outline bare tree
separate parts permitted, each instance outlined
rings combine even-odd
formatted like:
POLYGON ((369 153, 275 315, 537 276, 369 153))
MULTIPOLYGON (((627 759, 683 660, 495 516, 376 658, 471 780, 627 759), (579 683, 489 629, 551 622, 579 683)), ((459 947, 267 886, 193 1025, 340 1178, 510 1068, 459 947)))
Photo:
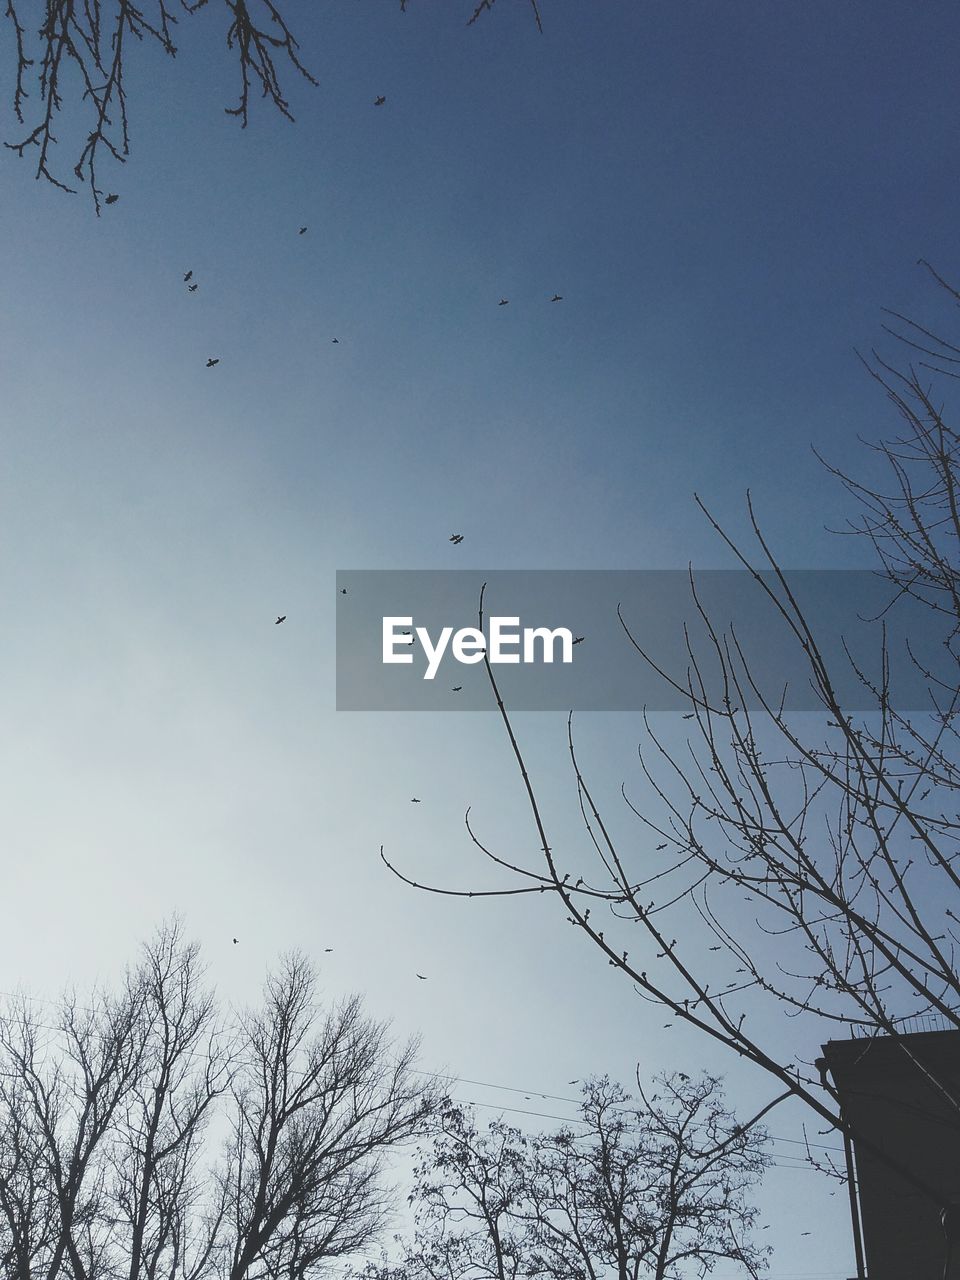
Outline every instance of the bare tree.
POLYGON ((198 944, 185 942, 179 920, 162 928, 146 948, 136 979, 141 995, 144 1033, 140 1072, 125 1102, 111 1140, 110 1218, 115 1271, 131 1280, 154 1280, 159 1276, 202 1275, 212 1249, 222 1213, 215 1214, 211 1225, 198 1230, 191 1220, 193 1208, 201 1198, 202 1160, 208 1125, 217 1102, 230 1083, 231 1065, 213 994, 201 987, 203 977, 198 944))
POLYGON ((680 1073, 659 1078, 637 1105, 620 1086, 603 1077, 585 1083, 578 1125, 528 1137, 499 1120, 480 1130, 471 1111, 451 1103, 443 1110, 431 1152, 418 1166, 412 1201, 417 1207, 418 1229, 400 1264, 369 1265, 366 1280, 512 1280, 519 1275, 534 1280, 667 1280, 682 1275, 707 1275, 721 1258, 738 1263, 755 1277, 768 1252, 749 1242, 756 1215, 747 1198, 766 1164, 761 1130, 745 1131, 725 1108, 719 1082, 707 1075, 695 1081, 680 1073))
MULTIPOLYGON (((15 1280, 31 1280, 32 1276, 45 1274, 44 1262, 50 1256, 58 1226, 57 1208, 46 1173, 45 1146, 33 1105, 29 1085, 15 1069, 0 1076, 0 1262, 3 1272, 15 1280)), ((33 1057, 33 1050, 18 1038, 18 1046, 30 1062, 33 1057)), ((24 1029, 28 1042, 32 1035, 29 1029, 24 1029)))
MULTIPOLYGON (((640 761, 646 792, 638 799, 622 791, 643 832, 629 848, 618 838, 579 762, 569 721, 568 745, 591 865, 559 865, 545 815, 489 662, 487 672, 522 780, 543 861, 539 869, 497 857, 477 838, 478 847, 522 882, 505 893, 554 893, 570 921, 640 993, 772 1075, 782 1090, 759 1114, 790 1095, 801 1099, 824 1120, 848 1132, 834 1090, 811 1063, 790 1056, 761 1013, 765 1004, 803 1020, 806 1052, 826 1027, 892 1036, 928 1079, 931 1066, 917 1060, 905 1031, 926 1025, 960 1029, 960 980, 956 971, 960 901, 960 753, 958 749, 960 593, 960 438, 942 401, 960 372, 960 347, 902 315, 891 313, 887 330, 908 347, 914 362, 902 370, 876 354, 867 366, 900 417, 900 434, 871 448, 887 468, 889 487, 877 487, 830 468, 861 507, 845 531, 869 540, 889 587, 888 607, 876 622, 877 679, 850 650, 844 662, 859 680, 858 712, 848 707, 816 617, 807 616, 747 500, 758 564, 704 511, 795 643, 823 712, 817 723, 789 715, 758 679, 736 629, 718 627, 698 602, 707 651, 689 641, 683 670, 666 674, 687 703, 690 732, 681 749, 645 716, 640 761), (926 680, 928 707, 922 714, 899 710, 895 676, 905 659, 887 649, 886 622, 908 603, 914 627, 905 656, 926 680)), ((960 1110, 956 1080, 936 1074, 932 1080, 949 1109, 960 1110)), ((936 1195, 915 1172, 899 1170, 919 1191, 936 1195)), ((929 268, 953 305, 960 296, 929 268)))
POLYGON ((112 1129, 140 1074, 144 1050, 141 993, 131 980, 118 997, 98 992, 89 1008, 80 1006, 74 996, 64 1000, 57 1025, 44 1029, 29 1002, 23 999, 0 1023, 0 1054, 2 1058, 4 1150, 0 1160, 3 1193, 5 1253, 13 1252, 22 1280, 41 1275, 50 1280, 63 1275, 90 1280, 105 1274, 105 1216, 109 1195, 106 1157, 112 1129), (59 1052, 52 1053, 43 1031, 54 1031, 59 1052))
POLYGON ((538 1142, 532 1179, 534 1262, 538 1274, 552 1280, 578 1275, 594 1280, 607 1275, 619 1280, 637 1280, 641 1275, 663 1280, 682 1274, 707 1275, 721 1259, 740 1263, 751 1276, 761 1268, 766 1252, 749 1241, 757 1214, 747 1197, 766 1165, 764 1132, 757 1127, 745 1132, 725 1106, 719 1080, 706 1074, 695 1080, 680 1072, 657 1077, 651 1090, 644 1090, 639 1081, 640 1106, 618 1085, 605 1078, 587 1082, 580 1111, 586 1133, 563 1130, 538 1142))
MULTIPOLYGON (((284 15, 287 5, 270 0, 119 0, 8 0, 1 16, 6 19, 15 62, 12 82, 12 107, 22 131, 5 145, 19 155, 36 157, 36 175, 68 193, 76 190, 74 183, 89 185, 99 214, 102 202, 111 203, 118 197, 98 187, 97 164, 104 153, 114 161, 125 162, 130 150, 127 80, 131 47, 151 45, 172 59, 177 53, 181 23, 208 8, 220 14, 226 48, 235 65, 239 82, 236 102, 225 111, 247 126, 252 96, 266 99, 285 119, 294 120, 284 80, 288 74, 314 85, 318 82, 302 60, 299 42, 284 15), (61 129, 65 130, 70 158, 65 169, 56 161, 61 129)), ((481 0, 469 20, 470 24, 492 6, 492 0, 481 0)), ((539 27, 540 18, 536 0, 529 0, 539 27)), ((407 10, 407 0, 399 0, 400 11, 407 10)))
POLYGON ((243 1029, 240 1065, 234 1084, 229 1155, 220 1179, 228 1209, 229 1280, 258 1280, 282 1276, 302 1280, 316 1273, 320 1262, 362 1250, 383 1227, 389 1206, 381 1178, 383 1153, 418 1134, 430 1110, 432 1094, 413 1074, 414 1044, 393 1052, 384 1027, 366 1018, 356 997, 344 1003, 317 1024, 314 971, 302 957, 293 957, 269 980, 263 1010, 247 1018, 243 1029))
POLYGON ((435 1119, 432 1149, 421 1158, 415 1169, 415 1185, 408 1201, 415 1206, 417 1231, 400 1264, 370 1264, 363 1273, 366 1280, 411 1280, 425 1276, 429 1280, 513 1280, 524 1271, 525 1243, 518 1227, 528 1189, 528 1142, 517 1130, 497 1120, 481 1131, 471 1110, 446 1100, 435 1119))
POLYGON ((18 999, 0 1019, 0 1264, 12 1280, 283 1280, 312 1280, 327 1259, 364 1248, 380 1230, 391 1202, 383 1164, 391 1148, 418 1133, 433 1104, 433 1093, 413 1078, 414 1044, 394 1052, 385 1027, 365 1017, 357 997, 325 1015, 315 1004, 315 977, 306 960, 290 956, 268 981, 264 1006, 238 1023, 225 1023, 213 994, 204 988, 199 952, 176 921, 158 931, 117 996, 99 992, 82 1004, 72 995, 46 1023, 28 998, 18 999))

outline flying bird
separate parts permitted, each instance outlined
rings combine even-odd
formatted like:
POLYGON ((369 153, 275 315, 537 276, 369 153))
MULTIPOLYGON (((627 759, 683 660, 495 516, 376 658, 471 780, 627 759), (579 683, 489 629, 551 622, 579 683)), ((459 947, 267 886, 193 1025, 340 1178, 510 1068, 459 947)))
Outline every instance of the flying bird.
POLYGON ((554 294, 550 301, 553 302, 558 302, 563 300, 563 296, 558 294, 554 294))
POLYGON ((662 843, 656 846, 656 851, 661 851, 667 848, 667 843, 662 843))
POLYGON ((332 953, 334 949, 328 947, 324 949, 325 953, 332 953))
POLYGON ((233 936, 232 941, 234 945, 238 944, 238 940, 235 936, 234 938, 233 936))
POLYGON ((220 363, 220 358, 208 358, 206 365, 207 368, 211 368, 215 366, 220 363))
POLYGON ((345 588, 341 588, 339 592, 342 596, 347 594, 347 589, 345 588))
POLYGON ((307 226, 301 226, 298 231, 298 234, 301 236, 307 232, 308 228, 307 226))
POLYGON ((721 950, 721 948, 718 944, 717 946, 712 946, 708 949, 712 952, 715 952, 721 950))
POLYGON ((191 269, 184 273, 183 280, 186 284, 190 281, 193 275, 193 270, 191 269))
POLYGON ((106 196, 105 201, 106 205, 111 205, 117 202, 119 198, 119 195, 115 193, 111 193, 106 196))
POLYGON ((276 620, 275 625, 279 625, 286 620, 286 614, 281 616, 277 616, 276 620))
POLYGON ((339 339, 335 336, 332 340, 333 345, 334 344, 338 344, 339 343, 339 339))
POLYGON ((381 106, 385 104, 386 99, 384 95, 380 95, 375 98, 374 105, 377 106, 381 106))
POLYGON ((412 798, 410 803, 417 803, 418 805, 422 801, 418 798, 412 798))
POLYGON ((498 304, 500 306, 508 305, 509 300, 505 298, 501 298, 498 304))
POLYGON ((462 691, 462 686, 456 686, 452 688, 452 692, 457 692, 462 691))
POLYGON ((416 976, 419 980, 427 980, 427 976, 419 973, 417 973, 416 976))
POLYGON ((694 713, 683 714, 683 720, 690 720, 694 718, 694 713))
POLYGON ((459 533, 455 533, 450 536, 448 540, 455 545, 459 545, 463 541, 464 535, 459 533))
POLYGON ((198 290, 198 283, 193 283, 188 286, 188 292, 194 292, 198 290))
POLYGON ((580 636, 573 639, 572 644, 577 645, 583 642, 585 638, 584 636, 580 636))

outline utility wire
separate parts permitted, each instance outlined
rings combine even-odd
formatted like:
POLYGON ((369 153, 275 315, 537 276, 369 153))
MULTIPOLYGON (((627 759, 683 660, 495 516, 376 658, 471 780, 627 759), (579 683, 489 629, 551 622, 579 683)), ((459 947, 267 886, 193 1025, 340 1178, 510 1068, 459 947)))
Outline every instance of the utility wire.
MULTIPOLYGON (((540 1098, 549 1101, 558 1101, 574 1107, 581 1106, 581 1100, 545 1092, 532 1088, 524 1088, 464 1077, 451 1073, 444 1073, 422 1069, 412 1069, 414 1074, 437 1080, 469 1085, 522 1095, 525 1099, 540 1098)), ((451 1099, 461 1104, 568 1123, 576 1123, 578 1118, 524 1108, 506 1106, 473 1100, 451 1099)), ((772 1141, 836 1152, 842 1155, 842 1147, 769 1134, 772 1141)), ((13 1000, 22 1000, 59 1007, 58 1002, 50 998, 0 990, 0 996, 13 1000)), ((32 1025, 42 1029, 60 1033, 62 1028, 38 1022, 32 1025)), ((92 1014, 98 1013, 96 1009, 77 1005, 80 1011, 92 1014)), ((16 1022, 8 1015, 0 1014, 0 1022, 16 1022)), ((623 1110, 631 1110, 630 1106, 623 1106, 623 1110)), ((201 1056, 194 1053, 190 1056, 201 1056)))

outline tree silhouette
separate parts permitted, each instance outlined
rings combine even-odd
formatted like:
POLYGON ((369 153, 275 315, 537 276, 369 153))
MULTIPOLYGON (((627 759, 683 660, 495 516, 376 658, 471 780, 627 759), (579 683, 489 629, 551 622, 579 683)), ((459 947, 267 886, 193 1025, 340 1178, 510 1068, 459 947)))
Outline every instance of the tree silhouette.
POLYGON ((470 1110, 448 1102, 440 1114, 432 1149, 419 1164, 411 1200, 417 1211, 417 1234, 399 1263, 370 1264, 363 1275, 369 1280, 512 1280, 519 1275, 534 1280, 666 1280, 682 1275, 707 1275, 721 1259, 738 1263, 752 1276, 763 1266, 767 1251, 749 1241, 757 1214, 748 1199, 766 1164, 761 1130, 744 1131, 725 1107, 719 1082, 706 1074, 695 1081, 680 1073, 658 1077, 649 1091, 640 1089, 639 1106, 622 1088, 605 1077, 585 1082, 577 1124, 529 1137, 500 1120, 479 1129, 470 1110))
POLYGON ((12 1280, 247 1280, 319 1276, 330 1259, 351 1254, 377 1239, 389 1201, 382 1160, 395 1145, 419 1134, 435 1100, 413 1076, 414 1044, 395 1049, 384 1026, 366 1018, 356 997, 325 1013, 315 1005, 316 977, 304 958, 290 955, 268 979, 262 1007, 233 1023, 225 1020, 212 993, 204 988, 199 952, 176 922, 159 930, 118 994, 96 993, 83 1004, 69 996, 45 1022, 30 999, 19 998, 0 1019, 0 1268, 12 1280))
MULTIPOLYGON (((644 837, 625 848, 580 766, 569 721, 568 748, 585 831, 588 866, 558 864, 548 822, 490 665, 485 665, 522 780, 542 858, 539 869, 500 859, 477 838, 477 846, 522 882, 507 893, 554 893, 572 924, 647 998, 772 1075, 782 1090, 761 1112, 792 1095, 830 1123, 848 1132, 834 1088, 807 1057, 825 1030, 893 1037, 916 1070, 932 1081, 951 1112, 960 1112, 957 1080, 918 1060, 909 1031, 960 1028, 960 978, 956 969, 960 907, 960 739, 960 437, 946 409, 960 363, 960 347, 908 317, 888 312, 886 331, 909 349, 911 362, 903 369, 874 353, 867 367, 900 418, 899 434, 870 448, 886 469, 888 484, 870 483, 828 466, 859 506, 844 532, 868 540, 889 589, 889 607, 875 623, 881 678, 872 680, 848 651, 866 714, 848 708, 826 653, 819 619, 805 614, 747 499, 760 569, 703 507, 714 528, 764 595, 772 618, 786 623, 823 711, 816 723, 792 716, 766 694, 734 629, 721 629, 699 606, 708 657, 690 641, 673 687, 687 701, 690 732, 681 748, 645 716, 639 759, 647 790, 640 800, 622 791, 644 837), (928 706, 921 714, 900 710, 884 623, 909 602, 914 629, 906 656, 926 681, 928 706), (802 1019, 806 1053, 790 1058, 763 1005, 802 1019)), ((936 1196, 918 1173, 899 1169, 918 1191, 936 1196)), ((924 262, 952 306, 960 295, 924 262)))

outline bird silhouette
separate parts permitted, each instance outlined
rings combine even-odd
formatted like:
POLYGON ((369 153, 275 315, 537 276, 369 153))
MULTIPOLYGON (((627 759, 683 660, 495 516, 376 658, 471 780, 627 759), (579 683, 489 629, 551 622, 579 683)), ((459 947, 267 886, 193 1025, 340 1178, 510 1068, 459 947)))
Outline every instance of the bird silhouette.
POLYGON ((329 947, 328 947, 324 949, 325 953, 332 953, 334 949, 329 947))
POLYGON ((220 358, 208 358, 206 365, 207 368, 211 368, 214 367, 220 363, 220 358))
POLYGON ((335 336, 332 340, 333 345, 334 344, 338 344, 339 343, 339 339, 335 336))
POLYGON ((307 232, 308 228, 307 226, 300 226, 298 233, 301 236, 307 232))
POLYGON ((562 295, 556 294, 549 300, 552 302, 558 302, 563 300, 562 295))
POLYGON ((452 688, 452 692, 457 692, 462 691, 462 686, 456 686, 452 688))
POLYGON ((410 803, 414 803, 418 804, 422 801, 418 798, 412 798, 410 803))
POLYGON ((341 588, 339 592, 342 596, 347 594, 347 589, 345 588, 341 588))
POLYGON ((685 720, 690 720, 694 718, 694 713, 690 713, 688 714, 684 714, 682 718, 685 720))
POLYGON ((188 286, 188 292, 194 292, 198 290, 198 283, 193 283, 188 286))
POLYGON ((279 625, 286 620, 286 614, 281 616, 277 616, 276 620, 275 625, 279 625))
POLYGON ((713 946, 708 949, 712 952, 715 952, 721 950, 721 948, 718 944, 717 946, 713 946))
POLYGON ((193 275, 193 270, 191 269, 186 272, 183 277, 183 280, 186 284, 190 281, 193 275))
POLYGON ((662 851, 668 847, 666 843, 662 843, 656 846, 656 851, 662 851))
POLYGON ((568 1081, 568 1085, 572 1086, 578 1084, 579 1080, 576 1079, 568 1081))
POLYGON ((448 540, 455 545, 459 545, 463 541, 464 535, 459 533, 455 533, 450 536, 448 540))
POLYGON ((500 306, 508 305, 509 300, 505 298, 501 298, 498 304, 500 306))
POLYGON ((580 636, 573 639, 572 644, 577 645, 583 642, 585 638, 584 636, 580 636))
POLYGON ((238 940, 235 936, 232 939, 233 944, 236 945, 238 944, 238 940))
POLYGON ((416 977, 420 980, 428 980, 426 975, 423 975, 417 972, 416 977))
POLYGON ((105 201, 106 205, 111 205, 117 202, 119 198, 119 195, 115 193, 111 193, 106 196, 105 201))
POLYGON ((381 106, 385 104, 386 99, 384 95, 380 95, 375 98, 374 105, 377 106, 381 106))

